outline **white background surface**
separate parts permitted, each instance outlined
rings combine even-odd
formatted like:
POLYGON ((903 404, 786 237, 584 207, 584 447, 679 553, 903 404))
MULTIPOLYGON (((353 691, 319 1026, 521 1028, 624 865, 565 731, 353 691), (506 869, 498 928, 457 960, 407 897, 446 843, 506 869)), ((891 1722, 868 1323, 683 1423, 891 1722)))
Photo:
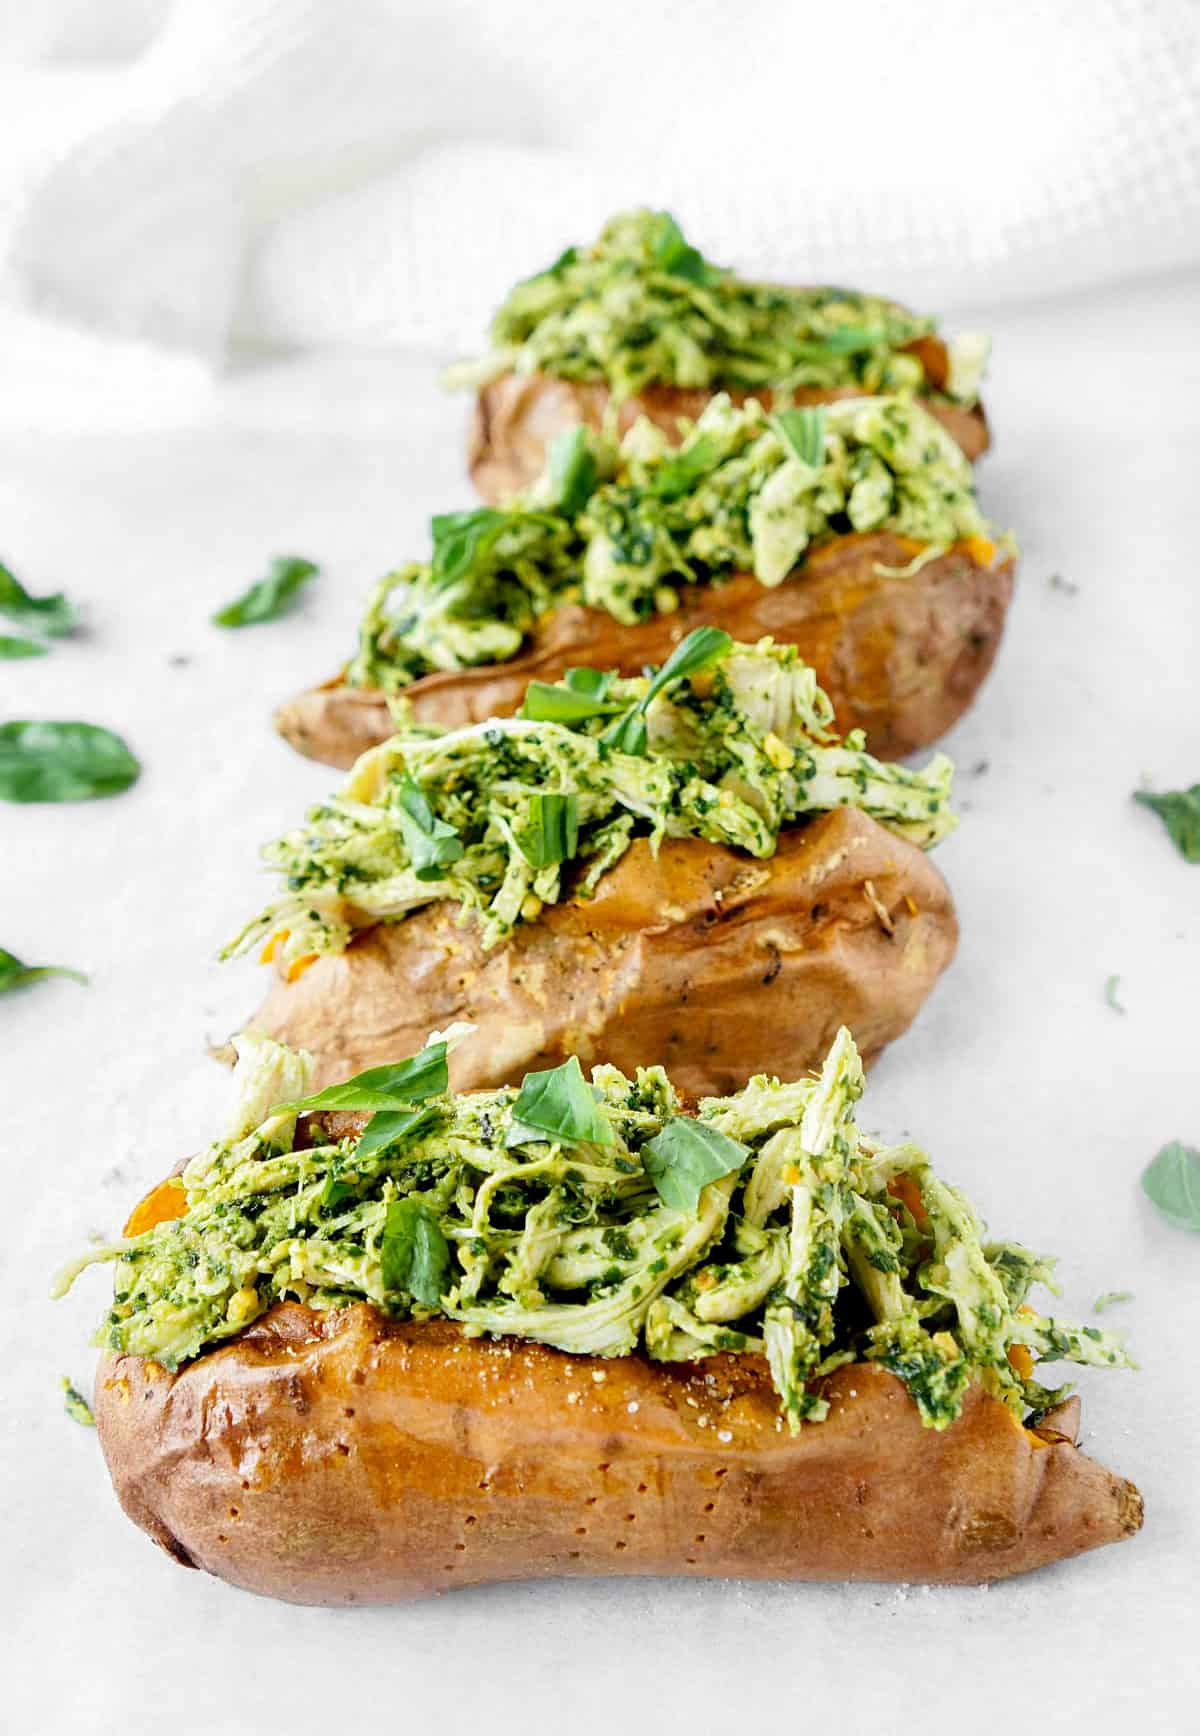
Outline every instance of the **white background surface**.
POLYGON ((1200 872, 1176 856, 1156 818, 1129 800, 1140 781, 1176 788, 1200 778, 1196 693, 1200 527, 1200 285, 1191 280, 999 314, 989 400, 998 446, 982 472, 985 504, 1024 544, 1021 578, 999 664, 976 707, 947 744, 960 762, 962 829, 938 854, 961 910, 962 952, 912 1033, 877 1066, 862 1109, 865 1125, 921 1139, 1000 1233, 1060 1252, 1067 1310, 1084 1316, 1102 1290, 1132 1288, 1137 1301, 1105 1317, 1132 1328, 1143 1373, 1083 1375, 1085 1444, 1144 1489, 1148 1522, 1137 1540, 987 1592, 634 1581, 491 1588, 392 1611, 324 1612, 271 1605, 174 1566, 120 1515, 93 1437, 62 1416, 57 1377, 91 1378, 87 1335, 105 1305, 107 1278, 95 1273, 66 1304, 43 1301, 51 1270, 213 1132, 226 1086, 203 1043, 225 1037, 262 993, 257 967, 210 962, 264 892, 254 851, 329 787, 332 774, 293 755, 268 727, 273 702, 340 663, 370 578, 423 547, 427 513, 469 501, 460 455, 465 405, 437 394, 431 362, 359 359, 271 363, 177 394, 135 432, 122 393, 83 401, 66 372, 0 394, 0 552, 38 593, 63 587, 84 606, 89 631, 38 663, 0 665, 3 716, 77 716, 119 728, 145 761, 143 780, 128 796, 87 805, 0 808, 0 942, 28 960, 87 968, 92 987, 53 983, 0 1001, 4 1202, 3 1562, 4 1721, 12 1731, 225 1733, 359 1729, 646 1731, 677 1727, 902 1731, 931 1723, 974 1730, 1194 1730, 1199 1682, 1197 1635, 1200 1241, 1161 1224, 1137 1190, 1140 1168, 1169 1137, 1200 1143, 1197 1043, 1200 872), (312 555, 325 569, 298 617, 226 635, 206 620, 281 551, 312 555), (1125 1016, 1104 1005, 1103 982, 1116 972, 1125 1016))

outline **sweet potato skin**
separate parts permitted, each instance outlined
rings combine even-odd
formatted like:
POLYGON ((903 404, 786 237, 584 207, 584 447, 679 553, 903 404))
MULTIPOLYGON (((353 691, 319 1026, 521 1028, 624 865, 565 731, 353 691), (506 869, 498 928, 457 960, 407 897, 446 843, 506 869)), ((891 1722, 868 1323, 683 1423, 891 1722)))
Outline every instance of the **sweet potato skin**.
POLYGON ((292 1304, 276 1306, 240 1338, 175 1373, 128 1355, 103 1361, 93 1407, 112 1482, 125 1512, 173 1557, 252 1591, 301 1604, 384 1604, 455 1587, 514 1579, 625 1574, 969 1584, 997 1580, 1133 1534, 1142 1522, 1138 1490, 1079 1453, 1062 1432, 1035 1438, 976 1385, 959 1420, 940 1434, 924 1428, 900 1381, 873 1364, 847 1365, 827 1380, 828 1420, 788 1435, 762 1358, 720 1356, 693 1365, 576 1357, 525 1342, 468 1340, 453 1323, 393 1323, 363 1303, 325 1315, 292 1304))
MULTIPOLYGON (((716 586, 685 588, 678 611, 629 628, 605 612, 567 603, 544 619, 525 652, 505 663, 424 676, 405 691, 417 721, 454 728, 517 711, 530 680, 558 681, 569 667, 583 665, 634 675, 665 660, 683 636, 701 624, 713 625, 751 644, 765 634, 798 647, 833 703, 839 729, 865 728, 870 750, 882 758, 902 757, 940 738, 967 709, 991 668, 1001 637, 1013 587, 1014 561, 1000 553, 990 562, 966 544, 958 545, 904 578, 877 569, 904 569, 922 546, 888 531, 838 537, 814 549, 794 575, 773 590, 744 574, 716 586)), ((275 725, 292 745, 309 756, 342 768, 393 733, 391 714, 381 692, 345 686, 339 677, 280 707, 275 725)))
MULTIPOLYGON (((609 391, 603 383, 574 382, 543 374, 518 375, 509 373, 483 387, 478 394, 468 437, 468 469, 478 492, 487 503, 498 504, 528 487, 543 471, 548 443, 558 434, 581 423, 599 430, 608 405, 609 391)), ((652 385, 622 403, 618 418, 619 431, 623 433, 644 415, 671 438, 678 439, 680 418, 695 421, 716 391, 652 385)), ((929 399, 922 402, 973 462, 987 450, 991 439, 982 406, 970 407, 929 399)), ((798 391, 790 396, 793 403, 824 403, 863 395, 854 387, 798 391)), ((755 397, 769 410, 774 399, 771 391, 728 391, 737 406, 755 397)), ((925 340, 931 354, 921 354, 927 365, 939 352, 944 365, 945 350, 938 340, 925 340)), ((935 385, 945 384, 945 365, 939 374, 930 373, 935 385)))
POLYGON ((782 835, 776 855, 764 861, 698 840, 668 840, 656 859, 643 839, 601 880, 592 900, 552 905, 490 953, 482 951, 475 926, 459 925, 457 906, 442 903, 366 931, 342 954, 325 956, 291 983, 282 974, 249 1028, 315 1054, 319 1086, 421 1049, 429 1031, 466 1018, 478 1028, 451 1058, 451 1082, 459 1091, 519 1081, 527 1070, 555 1065, 574 1052, 585 1065, 607 1060, 631 1074, 649 1058, 662 1064, 688 1098, 736 1091, 755 1070, 796 1078, 820 1062, 841 1023, 848 1024, 867 1061, 907 1028, 955 951, 958 927, 948 886, 924 853, 856 810, 838 809, 782 835))

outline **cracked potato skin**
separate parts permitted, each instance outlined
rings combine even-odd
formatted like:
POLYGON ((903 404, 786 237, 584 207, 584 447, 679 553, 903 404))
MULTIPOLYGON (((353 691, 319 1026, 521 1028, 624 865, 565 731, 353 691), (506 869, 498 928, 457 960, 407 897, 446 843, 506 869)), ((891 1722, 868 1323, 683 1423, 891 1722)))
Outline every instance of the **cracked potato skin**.
POLYGON ((476 1033, 451 1055, 451 1081, 457 1091, 519 1081, 527 1071, 555 1065, 575 1053, 586 1067, 603 1060, 632 1074, 649 1057, 663 1065, 685 1098, 734 1092, 758 1070, 793 1079, 821 1061, 840 1025, 848 1024, 867 1062, 907 1028, 956 950, 957 923, 948 887, 926 854, 855 809, 838 809, 782 833, 776 853, 764 860, 696 839, 666 840, 656 858, 643 838, 601 880, 593 899, 550 906, 489 953, 482 949, 475 924, 460 922, 458 905, 442 902, 362 932, 343 953, 324 956, 290 983, 283 971, 249 1029, 313 1053, 318 1087, 421 1049, 430 1030, 468 1019, 476 1033))
MULTIPOLYGON (((684 636, 699 625, 712 625, 749 644, 768 634, 780 643, 796 645, 832 702, 839 730, 865 729, 869 751, 882 758, 900 758, 937 740, 965 713, 993 665, 1013 588, 1015 562, 1001 553, 988 563, 964 543, 955 546, 908 577, 889 576, 878 568, 903 569, 920 553, 922 545, 887 531, 842 536, 814 548, 798 570, 778 587, 768 588, 746 573, 712 586, 683 587, 678 610, 630 628, 603 611, 568 602, 543 619, 525 651, 508 662, 422 676, 405 691, 415 722, 453 729, 517 711, 530 680, 558 681, 570 667, 585 665, 637 676, 647 664, 661 665, 684 636)), ((376 690, 346 686, 340 676, 280 707, 275 726, 300 753, 345 769, 362 753, 395 732, 386 697, 376 690)))
MULTIPOLYGON (((540 373, 522 375, 509 373, 484 386, 478 393, 468 436, 468 469, 478 492, 488 504, 498 504, 529 487, 544 470, 548 445, 555 436, 580 424, 601 430, 611 394, 604 383, 575 382, 540 373)), ((617 432, 622 435, 643 415, 672 440, 678 440, 680 419, 694 422, 718 390, 724 390, 737 407, 755 397, 769 410, 774 400, 770 390, 694 389, 652 384, 623 402, 617 415, 617 432)), ((983 408, 923 398, 922 405, 939 421, 972 463, 989 448, 990 436, 983 408)), ((787 401, 798 405, 827 403, 863 395, 857 387, 797 391, 787 401)), ((934 384, 945 384, 945 350, 938 340, 932 339, 912 348, 942 355, 940 373, 927 369, 934 384)))
POLYGON ((304 1604, 381 1604, 457 1587, 509 1580, 623 1574, 772 1579, 974 1584, 1002 1579, 1131 1535, 1142 1523, 1138 1490, 1077 1451, 1071 1406, 1047 1418, 1036 1436, 975 1384, 957 1421, 940 1433, 924 1428, 900 1381, 874 1364, 846 1365, 824 1381, 829 1418, 789 1436, 763 1358, 720 1355, 692 1365, 573 1356, 527 1342, 468 1339, 452 1322, 394 1323, 364 1303, 323 1314, 288 1303, 275 1306, 239 1338, 171 1374, 155 1363, 124 1355, 102 1361, 95 1390, 95 1420, 115 1489, 126 1514, 176 1559, 261 1594, 304 1604))

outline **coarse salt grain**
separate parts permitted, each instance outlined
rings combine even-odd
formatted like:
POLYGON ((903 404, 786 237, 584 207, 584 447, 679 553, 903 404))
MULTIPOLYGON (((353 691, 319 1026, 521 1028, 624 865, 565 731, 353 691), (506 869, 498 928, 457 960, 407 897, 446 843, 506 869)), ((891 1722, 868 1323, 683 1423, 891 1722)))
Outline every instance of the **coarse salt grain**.
POLYGON ((593 1370, 591 1377, 595 1383, 603 1383, 607 1378, 606 1372, 602 1370, 593 1370))
POLYGON ((636 1414, 639 1410, 639 1403, 636 1401, 630 1401, 627 1407, 629 1414, 636 1414))
POLYGON ((727 1429, 723 1429, 718 1432, 717 1439, 723 1443, 731 1442, 733 1438, 732 1431, 727 1429))

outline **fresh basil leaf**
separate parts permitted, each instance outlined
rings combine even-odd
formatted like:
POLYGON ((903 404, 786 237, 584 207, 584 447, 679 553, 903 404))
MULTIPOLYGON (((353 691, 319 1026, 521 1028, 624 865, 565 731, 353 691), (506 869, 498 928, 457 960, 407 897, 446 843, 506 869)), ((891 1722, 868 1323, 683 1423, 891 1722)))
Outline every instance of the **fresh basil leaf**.
POLYGON ((643 718, 650 704, 673 681, 694 675, 722 659, 732 646, 731 636, 723 630, 706 626, 695 629, 683 639, 652 680, 646 693, 628 713, 616 720, 599 739, 619 752, 638 755, 645 752, 649 735, 643 718))
POLYGON ((577 246, 569 246, 561 252, 551 265, 523 282, 528 283, 536 282, 544 278, 560 276, 565 269, 576 262, 579 256, 577 246))
POLYGON ((27 966, 5 949, 0 948, 0 993, 27 986, 49 977, 64 977, 86 986, 89 979, 84 973, 69 967, 55 966, 27 966))
POLYGON ((380 1246, 381 1276, 385 1291, 403 1293, 425 1308, 436 1308, 450 1286, 451 1258, 449 1245, 437 1219, 431 1211, 416 1198, 410 1196, 389 1202, 380 1246))
POLYGON ((822 338, 822 346, 830 353, 844 355, 869 352, 880 346, 882 340, 880 334, 863 327, 857 327, 847 323, 835 327, 822 338))
POLYGON ((823 406, 783 409, 772 418, 775 428, 796 459, 813 469, 818 469, 823 463, 826 419, 823 406))
POLYGON ((671 501, 693 491, 699 481, 717 467, 722 457, 722 445, 712 434, 703 434, 692 440, 689 446, 661 464, 652 472, 649 485, 650 492, 661 500, 671 501))
POLYGON ((1101 1313, 1105 1311, 1111 1306, 1136 1300, 1134 1293, 1128 1290, 1111 1290, 1103 1293, 1097 1297, 1093 1305, 1094 1313, 1101 1313))
POLYGON ((1176 1227, 1200 1233, 1200 1151, 1175 1139, 1164 1146, 1143 1172, 1141 1182, 1142 1190, 1164 1217, 1176 1227))
POLYGON ((517 842, 527 861, 534 867, 540 869, 570 858, 576 854, 578 842, 578 803, 575 793, 536 792, 531 798, 530 825, 517 834, 517 842))
POLYGON ((418 880, 428 882, 442 879, 446 869, 463 856, 464 848, 454 827, 436 817, 423 792, 409 773, 405 772, 396 785, 400 805, 395 811, 403 833, 412 868, 418 880))
POLYGON ((707 262, 699 250, 687 242, 677 222, 670 213, 662 212, 659 216, 659 233, 653 253, 653 263, 660 269, 670 274, 700 285, 708 285, 717 280, 721 274, 707 262))
POLYGON ((45 643, 15 636, 0 635, 0 660, 13 660, 38 657, 49 654, 50 647, 45 643))
POLYGON ((446 1092, 449 1087, 446 1043, 440 1041, 430 1045, 411 1058, 370 1069, 303 1099, 282 1106, 297 1112, 323 1110, 366 1111, 390 1111, 402 1109, 446 1092))
POLYGON ((621 705, 606 698, 610 677, 601 675, 598 686, 590 690, 581 683, 577 683, 571 678, 596 675, 600 672, 586 670, 569 671, 564 684, 550 684, 536 681, 529 683, 519 714, 522 718, 538 721, 549 721, 571 724, 609 715, 622 709, 621 705))
POLYGON ((1127 1011, 1119 1002, 1117 998, 1117 990, 1119 986, 1120 979, 1119 975, 1111 975, 1106 979, 1104 987, 1104 998, 1107 1005, 1113 1010, 1123 1015, 1127 1011))
POLYGON ((566 670, 563 680, 565 686, 574 693, 597 699, 605 699, 610 691, 614 677, 613 671, 602 671, 585 666, 566 670))
POLYGON ((730 1138, 712 1126, 687 1117, 675 1117, 659 1133, 641 1148, 642 1165, 663 1202, 671 1208, 692 1214, 697 1211, 701 1191, 708 1184, 740 1168, 750 1154, 748 1147, 730 1138))
POLYGON ((598 470, 585 428, 577 427, 556 436, 548 445, 547 474, 558 510, 567 517, 575 517, 581 512, 597 486, 598 470))
POLYGON ((22 721, 0 724, 0 799, 22 803, 76 801, 118 794, 132 785, 140 775, 141 765, 121 738, 103 727, 72 721, 22 721))
POLYGON ((355 1148, 355 1157, 370 1156, 427 1128, 435 1119, 435 1110, 427 1104, 409 1111, 382 1111, 375 1114, 365 1129, 355 1148))
POLYGON ((492 547, 509 522, 509 515, 492 508, 481 508, 468 511, 437 515, 431 519, 431 533, 433 545, 432 574, 435 582, 448 584, 464 576, 492 547))
POLYGON ((512 1121, 505 1139, 506 1147, 535 1141, 611 1145, 614 1141, 613 1130, 600 1110, 591 1087, 584 1078, 578 1057, 572 1056, 558 1068, 526 1074, 512 1110, 512 1121))
POLYGON ((277 557, 272 561, 267 577, 254 584, 240 597, 213 615, 212 623, 227 628, 236 628, 273 621, 288 613, 294 607, 303 586, 320 571, 318 565, 300 556, 277 557))
POLYGON ((1144 790, 1135 791, 1135 800, 1153 810, 1163 821, 1171 840, 1185 860, 1192 864, 1200 863, 1200 782, 1189 789, 1158 794, 1144 790))
POLYGON ((24 628, 48 637, 60 637, 70 633, 78 626, 78 612, 62 592, 39 598, 31 596, 7 566, 0 562, 0 614, 24 628))

